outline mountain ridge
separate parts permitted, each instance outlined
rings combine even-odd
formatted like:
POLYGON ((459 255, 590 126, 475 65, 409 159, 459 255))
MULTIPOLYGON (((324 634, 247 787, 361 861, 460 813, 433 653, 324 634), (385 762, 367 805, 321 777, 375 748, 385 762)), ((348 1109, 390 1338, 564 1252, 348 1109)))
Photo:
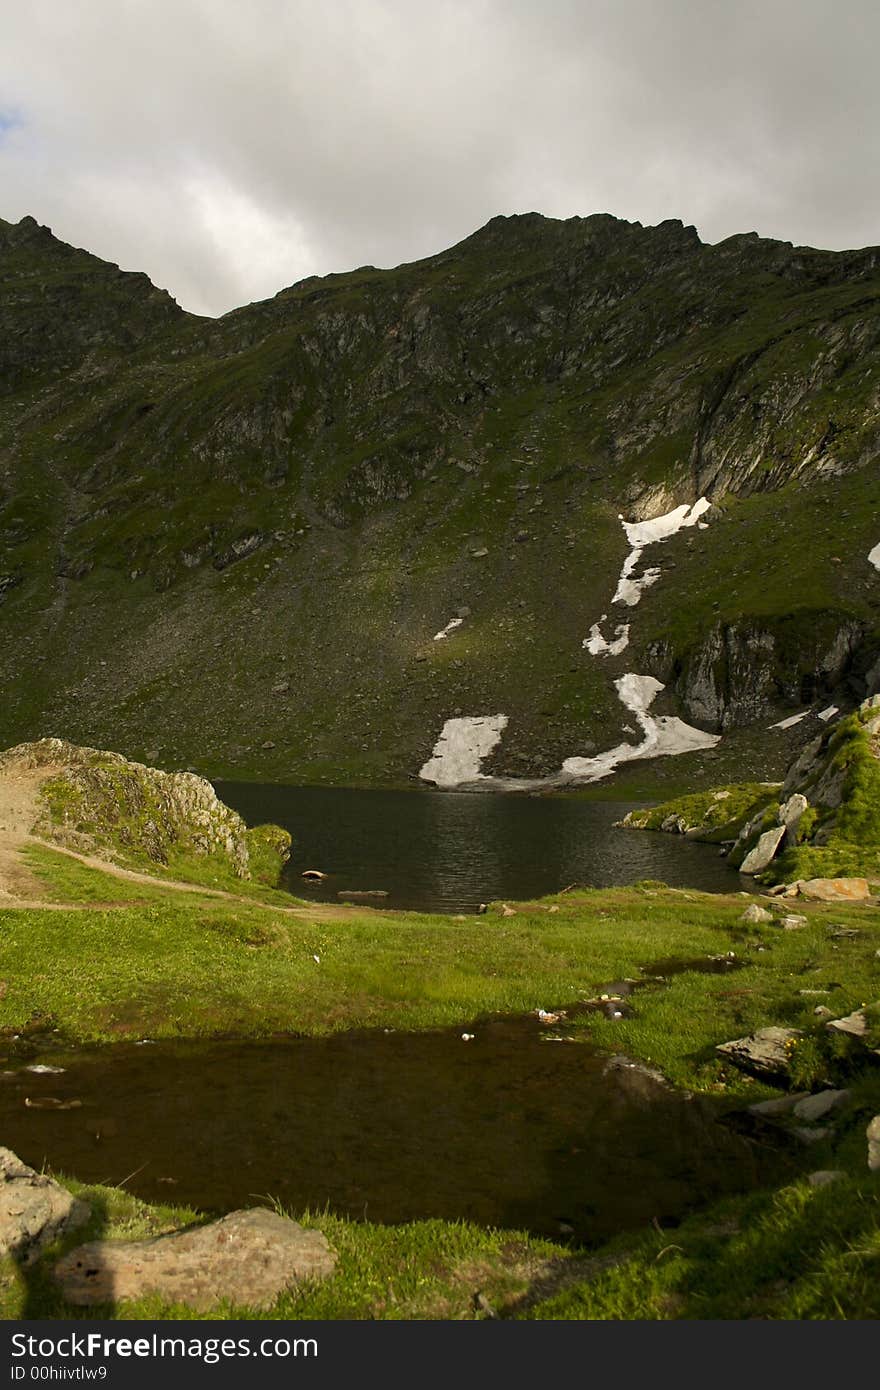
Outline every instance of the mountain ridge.
POLYGON ((505 713, 509 724, 485 771, 537 778, 628 737, 612 682, 632 668, 666 686, 659 709, 726 737, 749 726, 764 749, 764 715, 837 692, 863 696, 880 652, 877 573, 866 558, 876 544, 880 277, 877 248, 829 253, 741 234, 709 247, 679 221, 647 228, 602 214, 560 222, 528 213, 492 221, 445 252, 399 267, 312 278, 214 320, 189 315, 145 278, 60 244, 38 225, 0 223, 0 620, 6 640, 0 671, 8 695, 0 735, 7 745, 50 733, 229 774, 374 783, 416 778, 448 718, 505 713), (626 546, 619 516, 635 524, 706 496, 715 506, 711 530, 664 541, 661 583, 644 591, 626 660, 585 650, 589 629, 607 609, 626 546), (470 610, 443 642, 432 638, 464 608, 470 610), (205 737, 205 715, 223 752, 205 737))

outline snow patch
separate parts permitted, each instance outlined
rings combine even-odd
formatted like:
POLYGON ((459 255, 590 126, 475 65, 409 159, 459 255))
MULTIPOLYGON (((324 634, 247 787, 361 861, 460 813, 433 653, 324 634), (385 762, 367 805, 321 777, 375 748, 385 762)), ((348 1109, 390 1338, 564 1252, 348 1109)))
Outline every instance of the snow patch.
POLYGON ((423 780, 430 781, 441 787, 454 787, 460 784, 483 779, 480 769, 481 762, 497 745, 508 722, 506 714, 492 716, 472 717, 458 717, 447 720, 434 747, 432 757, 421 768, 419 775, 423 780))
POLYGON ((437 641, 445 639, 447 635, 463 623, 463 618, 453 618, 443 629, 434 635, 433 640, 437 641))
POLYGON ((833 716, 839 713, 839 707, 832 705, 817 713, 817 717, 824 722, 828 722, 833 716))
POLYGON ((621 703, 635 716, 644 736, 640 744, 623 743, 592 758, 572 757, 563 762, 563 772, 570 777, 589 782, 597 781, 613 773, 621 763, 660 756, 671 756, 690 751, 715 747, 721 737, 701 731, 672 716, 653 717, 649 712, 652 702, 665 686, 652 677, 629 673, 614 682, 621 703))
POLYGON ((777 722, 768 727, 771 729, 780 729, 784 730, 796 725, 812 712, 808 709, 777 722))
POLYGON ((612 603, 622 603, 632 608, 639 602, 642 592, 660 578, 660 568, 648 568, 640 578, 632 578, 633 573, 640 560, 642 552, 646 546, 668 539, 683 529, 697 525, 704 529, 708 524, 699 520, 711 506, 707 498, 703 497, 692 505, 683 504, 662 516, 640 522, 627 522, 620 518, 631 549, 624 562, 612 603))
POLYGON ((880 571, 880 544, 878 544, 869 552, 868 557, 869 562, 880 571))
POLYGON ((605 639, 601 631, 601 623, 607 619, 607 614, 603 614, 598 623, 592 624, 589 637, 583 641, 582 646, 593 655, 617 656, 628 646, 630 624, 618 624, 615 629, 615 638, 610 642, 605 639))
POLYGON ((667 539, 682 529, 696 524, 711 505, 706 497, 702 497, 692 505, 684 504, 661 516, 643 522, 628 522, 621 520, 631 547, 640 549, 655 542, 667 539))

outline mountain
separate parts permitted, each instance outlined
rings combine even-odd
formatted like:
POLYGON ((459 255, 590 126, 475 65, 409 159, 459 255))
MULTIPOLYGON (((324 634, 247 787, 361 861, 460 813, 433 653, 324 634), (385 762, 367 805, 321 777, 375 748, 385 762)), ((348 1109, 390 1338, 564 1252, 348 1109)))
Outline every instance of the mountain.
POLYGON ((778 776, 828 707, 849 708, 880 684, 880 550, 880 385, 880 250, 826 252, 743 234, 711 246, 676 220, 652 228, 602 215, 558 221, 534 214, 496 218, 456 247, 414 264, 311 278, 214 321, 187 314, 148 280, 65 245, 30 218, 0 226, 0 746, 53 735, 171 766, 239 777, 402 784, 430 762, 442 783, 558 785, 621 765, 659 786, 778 776), (799 724, 769 728, 810 706, 799 724))

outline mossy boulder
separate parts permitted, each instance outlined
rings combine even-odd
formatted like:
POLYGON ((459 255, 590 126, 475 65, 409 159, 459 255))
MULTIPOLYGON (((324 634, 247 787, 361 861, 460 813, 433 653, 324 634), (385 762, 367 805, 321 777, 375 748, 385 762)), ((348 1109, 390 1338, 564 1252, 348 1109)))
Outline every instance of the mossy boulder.
POLYGON ((178 868, 191 858, 214 861, 219 871, 241 879, 257 878, 274 884, 290 850, 290 836, 277 826, 263 826, 249 831, 243 819, 219 799, 209 781, 189 772, 170 773, 127 759, 118 753, 78 746, 57 738, 50 738, 19 745, 0 755, 0 773, 45 768, 46 776, 41 786, 35 833, 71 848, 100 853, 125 862, 178 868))

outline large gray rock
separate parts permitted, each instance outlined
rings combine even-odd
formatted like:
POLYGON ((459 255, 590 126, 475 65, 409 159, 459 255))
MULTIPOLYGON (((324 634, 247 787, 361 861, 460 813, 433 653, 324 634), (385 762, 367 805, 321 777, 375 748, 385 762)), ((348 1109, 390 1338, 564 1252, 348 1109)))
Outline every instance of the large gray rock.
POLYGON ((807 799, 802 793, 795 793, 786 800, 779 808, 778 817, 779 824, 784 827, 789 843, 793 843, 796 838, 798 824, 809 804, 807 799))
POLYGON ((783 824, 772 828, 762 834, 756 844, 746 856, 740 867, 740 873, 753 875, 762 872, 770 864, 786 834, 786 828, 783 824))
POLYGON ((211 783, 191 772, 168 773, 130 760, 115 752, 78 746, 57 738, 45 738, 0 752, 0 771, 14 777, 19 771, 44 770, 57 795, 43 799, 41 812, 34 829, 37 834, 76 849, 138 856, 164 865, 177 850, 200 856, 219 856, 238 878, 250 878, 248 832, 244 820, 218 798, 211 783), (78 827, 89 824, 87 835, 78 827))
POLYGON ((751 1104, 747 1107, 750 1114, 760 1117, 774 1118, 786 1115, 793 1111, 800 1102, 808 1098, 809 1092, 797 1092, 751 1104))
POLYGON ((794 1115, 801 1120, 811 1124, 847 1102, 851 1093, 845 1089, 827 1089, 808 1096, 798 1101, 794 1108, 794 1115))
POLYGON ((55 1276, 68 1303, 89 1306, 156 1293, 166 1301, 205 1310, 226 1302, 239 1307, 267 1308, 283 1290, 305 1279, 324 1279, 333 1272, 337 1258, 322 1232, 306 1229, 264 1208, 233 1212, 216 1222, 141 1241, 95 1242, 76 1248, 55 1265, 55 1276))
POLYGON ((809 1174, 807 1180, 810 1185, 814 1187, 821 1187, 829 1185, 847 1176, 845 1170, 818 1170, 809 1174))
POLYGON ((715 1050, 724 1058, 742 1070, 761 1076, 788 1076, 791 1048, 802 1035, 801 1030, 772 1026, 757 1030, 754 1034, 718 1045, 715 1050))
POLYGON ((756 904, 752 903, 745 910, 739 919, 741 923, 750 924, 755 924, 763 922, 769 922, 773 920, 770 912, 756 904))
POLYGON ((25 1164, 9 1148, 0 1148, 0 1253, 13 1256, 18 1262, 27 1265, 33 1262, 54 1239, 85 1222, 91 1213, 89 1207, 48 1176, 37 1172, 25 1164))
POLYGON ((858 1038, 864 1038, 868 1031, 868 1021, 864 1010, 857 1010, 849 1015, 831 1020, 825 1026, 833 1031, 843 1033, 858 1038))

